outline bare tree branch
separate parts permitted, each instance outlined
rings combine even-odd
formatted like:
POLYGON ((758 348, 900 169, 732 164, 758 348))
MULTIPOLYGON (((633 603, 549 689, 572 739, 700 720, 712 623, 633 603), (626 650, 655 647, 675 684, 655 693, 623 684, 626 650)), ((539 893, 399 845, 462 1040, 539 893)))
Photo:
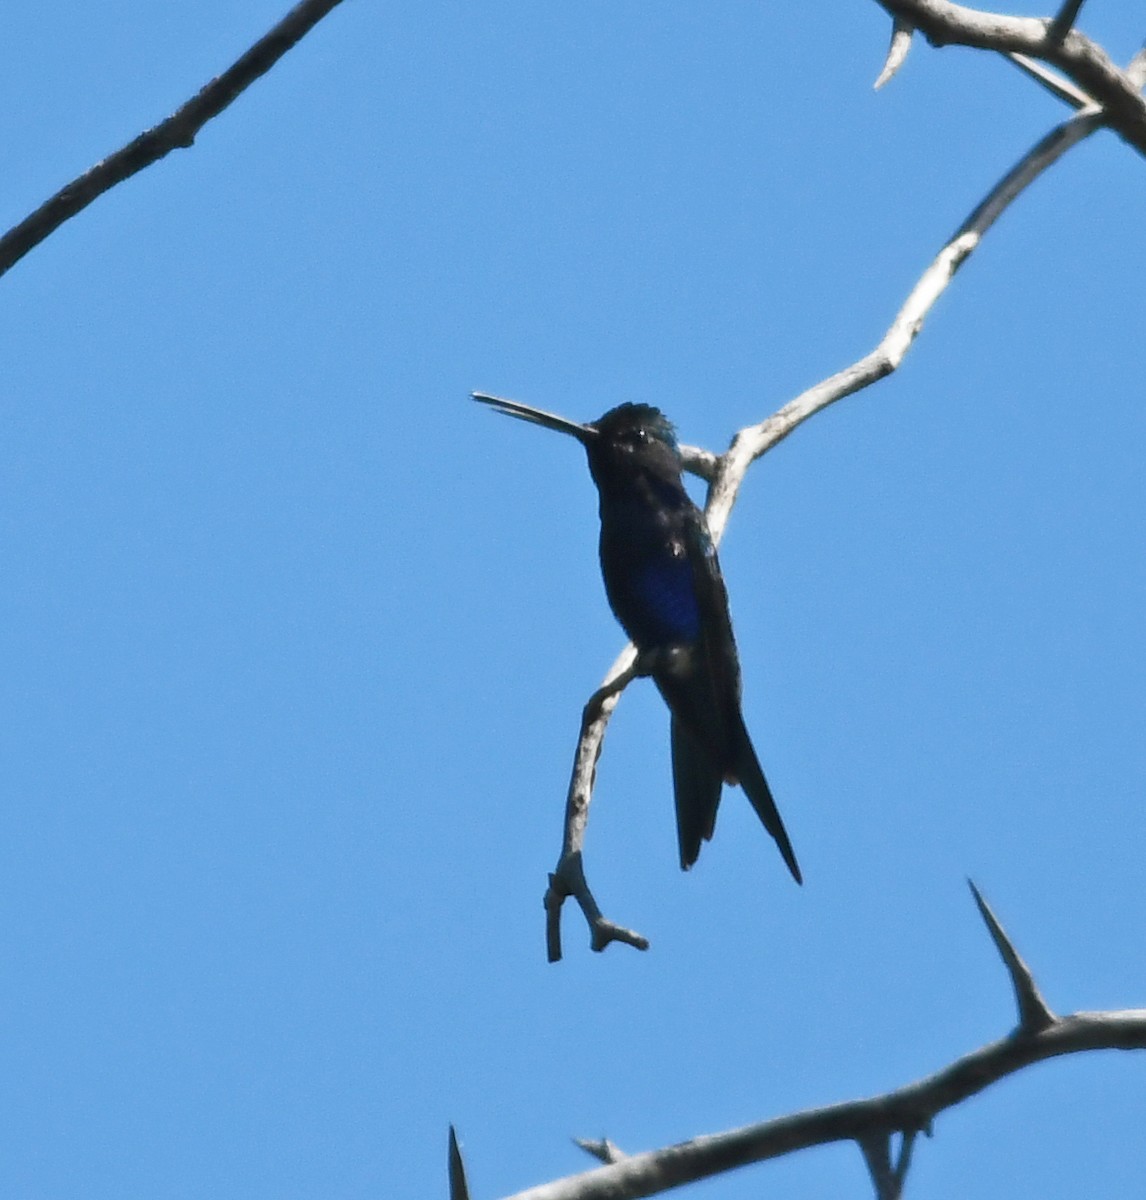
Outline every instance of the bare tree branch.
POLYGON ((1085 109, 1046 135, 997 183, 950 238, 919 279, 880 343, 865 357, 798 396, 761 424, 746 428, 736 435, 728 452, 720 460, 720 471, 710 486, 706 512, 713 538, 719 538, 749 465, 793 432, 799 425, 833 403, 895 372, 921 330, 925 319, 960 267, 980 244, 984 235, 1016 198, 1069 149, 1101 126, 1101 118, 1095 109, 1085 109))
MULTIPOLYGON (((1024 1022, 1012 1033, 961 1058, 936 1073, 897 1090, 873 1097, 804 1111, 719 1134, 703 1136, 662 1149, 616 1158, 604 1166, 528 1189, 505 1200, 633 1200, 754 1163, 837 1141, 855 1141, 860 1147, 871 1172, 878 1200, 899 1200, 918 1133, 931 1133, 934 1118, 1006 1077, 1050 1058, 1095 1050, 1146 1049, 1146 1010, 1079 1013, 1057 1018, 1043 1002, 1041 1011, 1048 1021, 1036 1030, 1024 1022), (891 1162, 891 1138, 902 1135, 896 1162, 891 1162)), ((992 916, 987 925, 999 949, 998 924, 992 916)), ((604 1155, 592 1147, 612 1146, 607 1140, 586 1146, 597 1158, 604 1155)), ((976 900, 985 918, 989 910, 976 891, 976 900)))
POLYGON ((882 340, 871 353, 797 397, 764 422, 741 431, 721 461, 721 470, 710 489, 706 513, 715 538, 722 531, 748 466, 811 417, 833 403, 864 388, 896 370, 922 328, 924 320, 963 263, 978 246, 984 234, 1014 199, 1067 149, 1097 128, 1097 116, 1092 113, 1073 118, 1040 141, 990 192, 944 246, 920 278, 882 340))
POLYGON ((1002 53, 1015 52, 1048 62, 1070 78, 1103 109, 1105 123, 1141 153, 1146 154, 1146 103, 1132 77, 1118 68, 1101 47, 1076 30, 1067 30, 1060 39, 1050 36, 1054 23, 1043 19, 1007 16, 978 10, 944 0, 877 0, 895 19, 910 22, 935 46, 955 44, 1002 53))
POLYGON ((252 83, 266 72, 341 1, 337 0, 302 0, 272 29, 241 56, 228 70, 205 85, 199 93, 163 122, 145 132, 63 188, 0 239, 0 276, 66 221, 76 215, 106 191, 179 148, 191 148, 200 129, 232 103, 252 83))

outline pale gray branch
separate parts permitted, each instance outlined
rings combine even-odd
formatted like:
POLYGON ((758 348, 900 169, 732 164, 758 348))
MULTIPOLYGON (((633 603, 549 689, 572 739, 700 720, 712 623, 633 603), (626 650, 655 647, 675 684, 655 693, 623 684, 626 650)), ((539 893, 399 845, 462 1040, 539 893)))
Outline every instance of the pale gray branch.
POLYGON ((910 22, 935 46, 955 44, 1002 53, 1015 52, 1048 62, 1068 77, 1101 107, 1105 124, 1141 153, 1146 154, 1146 101, 1129 73, 1121 71, 1100 46, 1076 30, 1067 28, 1059 38, 1055 23, 1044 19, 1009 16, 979 10, 942 0, 876 0, 894 18, 910 22))
POLYGON ((1045 136, 996 184, 942 248, 920 277, 877 347, 855 363, 802 393, 760 424, 739 431, 720 463, 720 470, 710 486, 706 514, 713 538, 719 540, 749 466, 804 422, 832 404, 880 380, 897 369, 922 328, 924 320, 966 259, 974 252, 991 226, 1025 189, 1072 146, 1095 131, 1102 122, 1095 108, 1084 109, 1045 136))
POLYGON ((881 1129, 927 1131, 933 1117, 988 1088, 994 1083, 1029 1066, 1055 1057, 1096 1050, 1146 1049, 1146 1009, 1113 1012, 1077 1013, 1062 1018, 1038 1035, 1003 1038, 965 1056, 938 1073, 896 1091, 871 1098, 804 1111, 720 1134, 703 1136, 656 1151, 630 1155, 621 1162, 531 1188, 505 1200, 637 1200, 694 1181, 815 1146, 841 1141, 858 1141, 881 1129))
POLYGON ((705 449, 682 444, 679 448, 684 469, 707 481, 715 477, 718 467, 719 460, 717 455, 705 449))
MULTIPOLYGON (((918 1133, 931 1134, 934 1118, 1008 1076, 1054 1057, 1096 1050, 1146 1049, 1146 1010, 1081 1013, 1056 1018, 1044 1004, 1041 1011, 1048 1020, 1037 1029, 1023 1024, 1012 1034, 960 1058, 938 1072, 892 1092, 865 1099, 811 1109, 723 1133, 703 1136, 658 1150, 625 1156, 604 1166, 522 1191, 505 1200, 636 1200, 733 1169, 832 1142, 855 1141, 864 1153, 880 1200, 896 1200, 900 1196, 918 1133), (894 1165, 891 1159, 891 1138, 903 1135, 894 1165)), ((992 916, 987 924, 998 947, 1001 929, 992 916)), ((981 912, 986 907, 976 892, 981 912)))
POLYGON ((585 704, 566 804, 562 849, 557 867, 550 877, 545 897, 547 957, 549 962, 558 962, 562 956, 560 920, 562 907, 567 897, 576 899, 590 928, 591 948, 600 952, 615 940, 645 950, 649 943, 642 935, 605 919, 584 876, 582 853, 596 771, 609 719, 625 686, 641 672, 636 649, 630 643, 616 659, 601 685, 585 704))

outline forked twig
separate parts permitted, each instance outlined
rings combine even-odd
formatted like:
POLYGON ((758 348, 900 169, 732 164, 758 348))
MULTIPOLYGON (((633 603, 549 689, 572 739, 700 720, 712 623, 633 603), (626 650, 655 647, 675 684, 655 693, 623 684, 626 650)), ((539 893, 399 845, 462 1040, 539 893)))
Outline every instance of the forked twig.
POLYGON ((596 770, 609 718, 625 686, 640 673, 636 649, 630 644, 620 654, 601 685, 585 705, 566 805, 562 848, 558 865, 550 876, 545 898, 547 956, 549 962, 559 962, 562 956, 560 922, 561 910, 566 897, 576 898, 590 928, 592 950, 601 951, 614 940, 645 950, 649 942, 641 935, 607 920, 602 914, 588 886, 583 869, 582 852, 596 770))
POLYGON ((857 1139, 876 1192, 876 1200, 900 1200, 918 1130, 907 1130, 901 1135, 899 1152, 893 1165, 891 1159, 892 1133, 885 1131, 874 1132, 857 1139))

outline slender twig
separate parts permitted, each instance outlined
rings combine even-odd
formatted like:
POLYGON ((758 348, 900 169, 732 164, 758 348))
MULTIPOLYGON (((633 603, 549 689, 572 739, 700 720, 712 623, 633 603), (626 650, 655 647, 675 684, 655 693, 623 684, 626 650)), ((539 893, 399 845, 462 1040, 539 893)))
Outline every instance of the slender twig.
POLYGON ((879 344, 861 359, 801 394, 760 424, 746 428, 736 435, 728 452, 720 460, 720 472, 710 487, 705 513, 714 539, 719 539, 749 466, 806 421, 832 404, 867 387, 897 370, 922 328, 925 319, 964 262, 977 248, 988 230, 1027 187, 1070 148, 1099 128, 1102 121, 1095 110, 1086 108, 1042 138, 987 194, 925 269, 879 344))
POLYGON ((607 920, 602 914, 588 886, 583 869, 582 852, 596 770, 609 718, 625 686, 641 672, 635 648, 630 644, 620 654, 601 685, 585 705, 566 804, 562 847, 558 865, 550 876, 545 896, 547 957, 549 962, 557 962, 562 958, 560 917, 564 900, 571 896, 576 899, 590 928, 591 948, 599 952, 616 940, 643 950, 648 948, 648 941, 641 935, 607 920))
POLYGON ((341 1, 337 0, 302 0, 272 29, 244 53, 230 68, 204 86, 199 93, 163 122, 151 128, 65 186, 0 239, 0 276, 65 222, 111 188, 179 148, 190 148, 201 128, 233 102, 249 85, 264 74, 341 1))
POLYGON ((718 467, 718 456, 709 450, 683 444, 679 448, 684 468, 692 474, 704 480, 709 481, 715 477, 718 467))
MULTIPOLYGON (((1033 1064, 1061 1056, 1096 1050, 1146 1049, 1146 1010, 1083 1012, 1057 1018, 1043 1005, 1048 1022, 1036 1030, 1023 1027, 960 1058, 933 1074, 899 1089, 870 1098, 811 1109, 723 1133, 703 1136, 662 1149, 620 1157, 603 1166, 520 1192, 506 1200, 635 1200, 737 1168, 832 1142, 853 1141, 861 1146, 880 1200, 899 1198, 919 1132, 930 1134, 936 1116, 1033 1064), (895 1163, 891 1161, 891 1138, 902 1135, 895 1163)), ((998 923, 992 918, 987 923, 998 948, 1003 951, 995 932, 998 923)), ((592 1148, 612 1144, 600 1141, 585 1147, 598 1158, 604 1156, 592 1148)), ((986 907, 976 894, 981 912, 986 907)))

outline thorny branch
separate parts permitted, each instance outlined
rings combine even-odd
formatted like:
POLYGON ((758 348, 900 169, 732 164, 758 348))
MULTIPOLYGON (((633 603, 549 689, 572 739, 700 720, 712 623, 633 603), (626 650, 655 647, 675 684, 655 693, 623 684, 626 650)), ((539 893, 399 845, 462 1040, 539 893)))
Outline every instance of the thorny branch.
POLYGON ((1120 70, 1100 46, 1073 28, 1063 28, 1064 22, 1073 20, 1079 4, 1063 4, 1060 20, 1007 16, 979 10, 942 0, 876 0, 895 20, 913 26, 935 46, 958 45, 1002 53, 1014 52, 1045 61, 1067 76, 1103 110, 1103 122, 1141 153, 1146 154, 1146 102, 1130 73, 1120 70))
POLYGON ((106 191, 179 148, 190 148, 201 127, 231 104, 249 86, 266 72, 340 2, 340 0, 302 0, 273 28, 246 51, 228 70, 205 85, 197 94, 166 120, 146 131, 64 187, 0 239, 0 276, 66 221, 76 215, 106 191))
MULTIPOLYGON (((1146 83, 1146 51, 1138 55, 1123 74, 1092 42, 1071 30, 1051 46, 1044 21, 997 17, 936 0, 878 0, 895 16, 896 30, 888 63, 893 69, 907 52, 903 36, 915 24, 933 40, 956 40, 955 31, 961 29, 965 44, 1000 50, 1078 112, 1046 135, 999 180, 950 238, 922 274, 879 344, 866 356, 799 395, 762 422, 737 432, 727 452, 718 456, 690 447, 683 448, 686 468, 709 482, 705 511, 713 540, 718 544, 749 467, 813 415, 893 373, 902 362, 937 300, 998 218, 1026 188, 1069 149, 1104 125, 1111 125, 1140 149, 1146 150, 1146 106, 1136 91, 1146 83), (1116 126, 1113 114, 1134 108, 1124 101, 1129 90, 1142 114, 1141 144, 1128 136, 1128 125, 1116 126), (1074 82, 1060 79, 1022 54, 1055 62, 1074 82), (1079 93, 1075 82, 1088 89, 1079 93)), ((561 959, 560 916, 565 898, 575 896, 590 926, 591 947, 598 952, 614 940, 647 949, 647 939, 604 918, 585 879, 582 852, 597 763, 610 717, 624 688, 634 675, 632 646, 624 650, 585 709, 569 788, 561 856, 545 897, 548 961, 561 959)))
POLYGON ((1003 929, 971 883, 976 902, 1011 979, 1018 1002, 1019 1024, 1013 1032, 968 1054, 935 1073, 895 1091, 865 1099, 813 1109, 648 1152, 624 1155, 608 1139, 578 1144, 607 1165, 531 1188, 505 1200, 635 1200, 737 1168, 832 1142, 853 1141, 859 1146, 870 1171, 877 1200, 899 1200, 919 1133, 931 1135, 935 1117, 1008 1076, 1049 1058, 1095 1050, 1146 1049, 1146 1010, 1083 1012, 1056 1017, 1040 998, 1041 1013, 1033 1023, 1021 997, 1036 989, 1028 970, 1003 929), (898 1153, 892 1158, 892 1142, 899 1137, 898 1153))

